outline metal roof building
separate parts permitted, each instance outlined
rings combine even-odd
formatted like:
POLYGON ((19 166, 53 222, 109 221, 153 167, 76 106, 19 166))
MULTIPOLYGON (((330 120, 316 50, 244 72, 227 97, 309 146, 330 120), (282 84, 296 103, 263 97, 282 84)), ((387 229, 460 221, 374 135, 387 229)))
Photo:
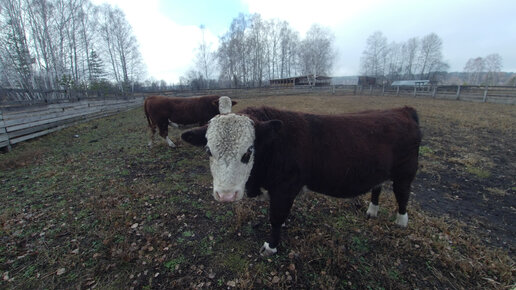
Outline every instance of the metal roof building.
POLYGON ((431 85, 429 80, 399 80, 401 81, 396 81, 392 82, 391 86, 402 86, 419 87, 431 85))
POLYGON ((288 78, 278 79, 273 79, 269 81, 270 86, 304 86, 308 85, 317 86, 330 86, 332 78, 325 76, 316 76, 315 81, 313 75, 306 75, 304 76, 292 77, 288 78))

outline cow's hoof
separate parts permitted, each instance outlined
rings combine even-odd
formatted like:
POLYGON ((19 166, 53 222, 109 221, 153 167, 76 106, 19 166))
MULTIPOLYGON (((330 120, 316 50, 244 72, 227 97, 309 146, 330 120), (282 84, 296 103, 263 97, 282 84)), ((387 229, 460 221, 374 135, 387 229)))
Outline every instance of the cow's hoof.
POLYGON ((177 146, 170 140, 168 136, 166 138, 166 141, 169 146, 169 147, 173 148, 177 146))
POLYGON ((265 242, 264 241, 264 245, 261 247, 260 251, 260 255, 265 257, 267 256, 271 256, 278 252, 276 248, 271 248, 269 247, 269 243, 265 242))
POLYGON ((268 191, 264 191, 264 192, 256 197, 257 200, 262 201, 269 201, 270 199, 270 195, 269 197, 268 191))
POLYGON ((379 205, 374 205, 371 201, 368 208, 368 209, 366 213, 368 217, 377 217, 378 215, 379 205))
POLYGON ((408 221, 408 214, 406 213, 402 215, 401 216, 398 212, 397 215, 395 223, 400 226, 403 227, 407 227, 408 221))

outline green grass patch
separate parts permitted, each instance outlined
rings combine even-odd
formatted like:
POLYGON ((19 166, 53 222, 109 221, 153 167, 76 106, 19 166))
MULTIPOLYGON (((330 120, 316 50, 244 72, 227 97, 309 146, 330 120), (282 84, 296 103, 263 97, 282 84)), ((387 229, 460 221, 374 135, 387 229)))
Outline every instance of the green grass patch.
POLYGON ((473 166, 469 166, 465 168, 467 172, 476 176, 479 178, 484 179, 488 178, 491 176, 491 172, 489 170, 482 168, 473 166))

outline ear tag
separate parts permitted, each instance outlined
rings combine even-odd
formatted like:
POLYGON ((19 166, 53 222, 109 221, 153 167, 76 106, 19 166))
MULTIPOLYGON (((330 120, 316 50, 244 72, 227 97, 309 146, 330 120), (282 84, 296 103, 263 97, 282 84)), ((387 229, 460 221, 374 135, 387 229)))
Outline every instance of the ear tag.
POLYGON ((219 98, 219 110, 220 114, 227 114, 231 113, 232 103, 230 98, 226 96, 223 96, 219 98))

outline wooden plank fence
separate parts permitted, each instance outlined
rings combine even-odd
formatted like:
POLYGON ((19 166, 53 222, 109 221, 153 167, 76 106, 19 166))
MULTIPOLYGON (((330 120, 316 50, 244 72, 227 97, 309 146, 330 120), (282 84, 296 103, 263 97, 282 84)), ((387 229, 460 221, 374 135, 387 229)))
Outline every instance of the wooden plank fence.
MULTIPOLYGON (((498 86, 458 86, 428 86, 424 87, 394 86, 371 86, 365 87, 357 86, 353 94, 362 95, 401 96, 421 97, 443 99, 477 102, 486 102, 516 105, 516 87, 498 86)), ((347 88, 348 92, 351 89, 347 88)))
POLYGON ((316 94, 325 95, 325 94, 358 96, 363 95, 386 96, 397 96, 420 97, 455 100, 478 102, 486 102, 516 105, 516 87, 502 86, 468 86, 446 85, 420 87, 398 86, 382 86, 336 85, 331 86, 315 87, 304 86, 286 87, 277 86, 273 87, 249 88, 227 89, 214 89, 193 91, 189 90, 173 90, 157 93, 162 95, 179 96, 186 97, 196 95, 207 95, 211 94, 226 95, 232 98, 242 98, 266 96, 295 95, 311 95, 316 94))
POLYGON ((87 99, 76 100, 64 100, 47 104, 38 103, 30 105, 26 103, 22 104, 5 104, 0 107, 0 148, 10 150, 11 145, 34 138, 59 130, 76 123, 101 117, 113 114, 139 106, 143 104, 144 96, 139 97, 87 99))

